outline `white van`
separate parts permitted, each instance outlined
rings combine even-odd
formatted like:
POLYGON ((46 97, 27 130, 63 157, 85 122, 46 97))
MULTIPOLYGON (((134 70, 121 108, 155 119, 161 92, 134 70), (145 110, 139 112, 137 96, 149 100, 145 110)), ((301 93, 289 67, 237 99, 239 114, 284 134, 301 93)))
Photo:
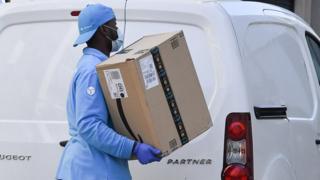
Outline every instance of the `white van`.
MULTIPOLYGON (((161 162, 143 166, 136 161, 130 161, 130 168, 134 180, 210 180, 214 179, 253 180, 320 180, 320 85, 320 45, 319 38, 307 24, 293 13, 277 7, 261 3, 234 1, 221 2, 206 0, 129 0, 127 4, 126 17, 127 24, 125 44, 127 45, 144 35, 179 30, 184 31, 193 60, 213 122, 213 127, 208 131, 164 159, 161 162)), ((70 0, 52 1, 36 1, 0 4, 0 11, 0 160, 0 180, 49 180, 54 178, 58 162, 63 149, 63 142, 69 138, 66 118, 65 105, 70 80, 76 64, 82 53, 82 47, 73 48, 72 44, 77 36, 77 14, 89 3, 98 2, 114 7, 120 29, 124 24, 124 0, 87 1, 70 0)))

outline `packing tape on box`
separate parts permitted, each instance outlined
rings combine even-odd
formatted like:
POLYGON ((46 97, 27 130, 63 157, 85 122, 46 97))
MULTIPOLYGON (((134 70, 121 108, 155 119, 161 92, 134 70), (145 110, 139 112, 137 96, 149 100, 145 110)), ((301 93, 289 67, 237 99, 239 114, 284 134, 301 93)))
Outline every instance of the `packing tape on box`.
POLYGON ((180 114, 179 109, 176 102, 175 97, 172 90, 163 62, 161 58, 160 52, 158 47, 156 47, 150 50, 150 51, 153 57, 154 64, 155 64, 158 75, 159 78, 169 107, 172 117, 173 120, 180 138, 181 144, 183 145, 189 142, 189 139, 184 125, 183 120, 180 114))

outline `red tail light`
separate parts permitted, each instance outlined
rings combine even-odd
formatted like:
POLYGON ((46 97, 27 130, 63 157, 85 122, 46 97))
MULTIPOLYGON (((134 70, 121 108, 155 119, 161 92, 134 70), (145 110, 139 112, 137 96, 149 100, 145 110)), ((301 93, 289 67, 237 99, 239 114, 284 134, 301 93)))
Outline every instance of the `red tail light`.
POLYGON ((250 175, 247 168, 244 167, 240 165, 235 165, 233 166, 228 166, 225 171, 224 173, 225 177, 225 180, 248 180, 250 175))
POLYGON ((79 16, 80 12, 81 11, 72 11, 71 14, 71 16, 79 16))
POLYGON ((249 113, 232 113, 227 116, 226 125, 224 147, 224 161, 222 175, 222 180, 254 180, 253 171, 253 162, 252 139, 252 135, 250 115, 249 113))
POLYGON ((243 125, 243 122, 232 122, 228 128, 228 134, 232 140, 240 140, 244 138, 245 138, 246 131, 246 127, 244 123, 243 125))

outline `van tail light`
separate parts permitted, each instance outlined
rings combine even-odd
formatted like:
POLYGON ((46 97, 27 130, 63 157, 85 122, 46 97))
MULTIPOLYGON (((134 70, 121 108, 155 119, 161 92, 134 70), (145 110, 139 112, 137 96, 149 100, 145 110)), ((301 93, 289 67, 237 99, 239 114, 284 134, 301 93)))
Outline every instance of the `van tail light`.
POLYGON ((72 11, 71 14, 71 16, 79 16, 80 12, 81 11, 72 11))
POLYGON ((222 175, 222 180, 254 180, 253 171, 253 154, 252 135, 251 124, 250 113, 232 113, 227 116, 226 121, 225 133, 224 146, 224 159, 222 175))

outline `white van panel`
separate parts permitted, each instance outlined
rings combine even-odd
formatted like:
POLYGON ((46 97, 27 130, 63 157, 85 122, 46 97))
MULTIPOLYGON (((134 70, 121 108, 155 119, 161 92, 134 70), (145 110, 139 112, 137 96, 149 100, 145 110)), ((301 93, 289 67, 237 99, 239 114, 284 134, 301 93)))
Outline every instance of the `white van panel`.
MULTIPOLYGON (((225 119, 230 112, 251 112, 253 125, 254 153, 255 167, 255 179, 272 180, 279 178, 283 180, 294 179, 294 169, 290 160, 292 159, 288 138, 290 134, 288 127, 288 121, 274 122, 264 122, 253 120, 252 104, 248 101, 252 91, 247 90, 247 81, 245 77, 238 45, 245 40, 237 42, 233 27, 231 19, 226 12, 218 3, 207 1, 166 0, 166 1, 129 0, 127 13, 126 46, 143 35, 167 31, 184 30, 187 41, 214 124, 210 130, 164 159, 160 162, 144 166, 135 161, 130 161, 130 167, 134 180, 199 180, 220 179, 223 161, 223 146, 225 119), (211 161, 210 165, 201 163, 203 159, 211 161), (267 136, 271 129, 274 136, 267 136), (190 164, 180 162, 192 160, 190 164), (288 170, 285 176, 283 170, 288 170)), ((26 85, 33 84, 41 90, 27 91, 30 95, 21 97, 28 101, 40 101, 32 108, 22 104, 21 109, 18 113, 0 113, 0 154, 13 154, 21 156, 32 156, 30 161, 2 160, 0 155, 0 172, 9 172, 13 167, 18 167, 16 174, 6 173, 0 174, 0 179, 18 180, 22 179, 53 179, 62 148, 58 146, 59 141, 68 139, 64 108, 66 94, 74 67, 81 54, 81 46, 77 48, 72 48, 72 44, 77 35, 76 18, 70 15, 70 11, 82 9, 89 2, 101 2, 114 8, 121 30, 123 25, 123 1, 113 0, 101 1, 85 1, 72 0, 68 1, 48 1, 16 4, 0 6, 0 31, 7 34, 4 38, 0 32, 0 46, 8 46, 7 51, 0 51, 7 56, 6 66, 11 69, 18 68, 24 75, 18 76, 26 79, 26 85), (20 63, 25 68, 16 67, 11 65, 20 63), (21 60, 20 52, 26 57, 26 61, 21 60), (22 32, 26 36, 13 37, 22 32), (28 82, 29 78, 35 78, 34 82, 28 82), (36 43, 40 43, 41 47, 35 48, 36 43), (12 56, 11 50, 19 53, 12 56), (33 100, 32 93, 37 93, 33 100), (52 112, 47 110, 52 106, 52 112), (6 41, 3 45, 1 38, 6 41), (46 64, 42 59, 47 59, 46 64), (7 118, 2 118, 2 114, 7 118)), ((255 7, 237 6, 238 14, 263 15, 261 8, 266 5, 259 4, 255 7)), ((6 102, 20 105, 17 100, 10 102, 7 97, 6 102)), ((9 77, 0 80, 9 84, 9 77)), ((15 112, 15 106, 10 105, 10 111, 15 112)), ((231 7, 238 3, 230 2, 231 7)), ((253 17, 258 19, 263 17, 253 17)))
MULTIPOLYGON (((76 24, 74 21, 58 21, 54 20, 41 22, 46 16, 39 16, 37 20, 32 13, 21 13, 17 16, 0 16, 1 27, 0 32, 0 47, 1 60, 0 81, 5 88, 0 88, 0 99, 1 103, 0 114, 0 160, 0 179, 8 179, 12 180, 27 179, 52 179, 55 175, 55 171, 62 148, 58 144, 59 140, 64 140, 68 135, 66 128, 65 102, 69 84, 76 62, 75 57, 80 57, 81 49, 72 48, 72 39, 76 37, 77 33, 75 28, 76 24)), ((48 20, 53 17, 47 17, 48 20)))
MULTIPOLYGON (((6 60, 1 65, 1 73, 5 74, 16 72, 11 76, 0 80, 8 84, 13 91, 0 90, 10 95, 0 97, 6 100, 7 105, 1 104, 1 107, 7 106, 8 111, 0 111, 0 154, 6 156, 0 156, 0 168, 2 172, 8 172, 17 166, 17 170, 14 174, 8 173, 0 173, 0 179, 20 180, 21 178, 28 179, 53 179, 61 153, 63 148, 59 146, 59 141, 68 139, 68 134, 64 107, 70 79, 75 66, 81 55, 81 46, 73 49, 72 44, 77 35, 76 17, 71 17, 70 12, 74 10, 82 9, 87 2, 78 3, 75 0, 74 4, 60 3, 29 3, 13 6, 7 5, 4 10, 0 12, 0 41, 0 50, 6 60), (27 161, 12 160, 12 156, 31 156, 27 161), (15 94, 19 94, 19 97, 11 99, 15 94), (23 88, 15 88, 20 85, 24 84, 23 88)), ((142 5, 132 7, 128 6, 128 19, 126 40, 125 44, 129 44, 143 35, 183 29, 186 37, 203 90, 213 118, 224 119, 230 110, 226 109, 220 114, 213 114, 213 108, 221 109, 212 103, 217 92, 215 89, 217 69, 219 65, 212 62, 213 54, 222 55, 222 50, 212 43, 211 24, 203 16, 193 12, 193 4, 188 5, 189 10, 181 8, 176 12, 173 5, 171 11, 163 12, 164 5, 155 6, 160 10, 151 12, 153 5, 149 4, 145 11, 141 10, 142 5), (207 51, 208 47, 216 46, 216 51, 207 51)), ((137 161, 130 162, 133 178, 138 180, 153 179, 155 174, 159 175, 158 179, 208 179, 208 177, 220 177, 223 155, 214 155, 222 153, 223 141, 213 139, 223 139, 223 133, 224 121, 215 123, 215 130, 210 130, 168 158, 163 159, 161 163, 145 166, 140 165, 137 161), (192 163, 187 165, 167 164, 169 160, 192 159, 192 163), (204 165, 201 163, 203 159, 212 163, 204 165), (218 143, 208 143, 209 139, 218 143)), ((123 6, 117 1, 110 1, 115 9, 120 29, 123 24, 122 10, 123 6)), ((235 46, 233 36, 224 39, 224 44, 230 49, 235 46)), ((237 103, 232 103, 229 107, 240 109, 246 108, 237 103)), ((228 27, 226 33, 233 32, 228 27)), ((219 93, 223 94, 229 92, 225 90, 219 93)), ((228 97, 218 96, 223 100, 228 97)), ((231 62, 236 58, 228 58, 231 62)), ((233 53, 227 56, 234 57, 233 53)), ((216 62, 221 58, 215 58, 216 62)), ((219 104, 225 104, 222 100, 219 104)))
MULTIPOLYGON (((55 144, 51 143, 44 143, 40 142, 36 143, 20 142, 14 143, 10 142, 6 142, 0 141, 1 145, 0 146, 1 150, 0 157, 0 169, 1 171, 0 175, 0 179, 5 180, 53 180, 55 176, 55 169, 52 169, 58 164, 60 153, 60 147, 55 144)), ((23 131, 20 136, 24 136, 23 131)))
MULTIPOLYGON (((308 72, 306 52, 300 37, 304 38, 304 31, 300 35, 299 28, 291 26, 292 22, 286 24, 271 22, 266 24, 259 22, 250 25, 247 30, 247 41, 245 42, 246 58, 249 61, 246 67, 249 81, 248 86, 255 90, 252 94, 252 101, 253 105, 284 105, 288 108, 287 113, 288 126, 283 126, 283 132, 275 132, 275 126, 279 126, 280 120, 275 122, 271 132, 278 135, 276 142, 283 144, 288 153, 284 153, 288 163, 292 166, 290 172, 295 170, 295 179, 315 179, 320 176, 318 170, 310 169, 306 174, 304 168, 308 166, 316 167, 320 165, 319 153, 316 148, 315 142, 315 136, 317 133, 316 124, 319 123, 319 114, 318 103, 315 95, 311 88, 312 79, 308 72), (256 38, 259 34, 264 35, 256 38), (254 48, 251 44, 255 44, 254 48)), ((256 122, 262 124, 263 122, 256 122)))
MULTIPOLYGON (((246 30, 244 45, 244 67, 248 81, 251 102, 253 106, 263 106, 268 107, 285 105, 288 108, 287 113, 288 117, 311 117, 313 110, 313 105, 312 96, 300 45, 297 42, 297 34, 292 27, 287 26, 283 24, 278 24, 270 19, 264 21, 260 21, 249 24, 246 30)), ((255 165, 257 174, 256 178, 271 179, 296 179, 294 168, 294 158, 290 140, 290 128, 288 119, 275 119, 273 120, 257 120, 253 122, 255 128, 253 131, 254 136, 255 161, 255 165), (274 135, 278 136, 275 139, 274 135), (262 153, 266 151, 269 153, 262 153)))
MULTIPOLYGON (((296 178, 295 174, 293 170, 293 167, 289 161, 288 163, 288 160, 286 156, 279 154, 274 156, 270 159, 270 160, 267 167, 263 173, 262 178, 262 180, 296 180, 296 178)), ((261 175, 259 175, 255 177, 259 177, 261 175)))
POLYGON ((72 58, 79 52, 71 47, 70 37, 75 37, 76 32, 73 27, 77 25, 71 21, 59 22, 34 23, 22 24, 12 24, 1 31, 0 38, 0 52, 2 61, 0 75, 0 82, 11 82, 4 84, 6 88, 0 88, 0 101, 6 104, 6 108, 0 108, 0 119, 23 120, 65 120, 65 98, 67 94, 68 86, 73 70, 76 61, 72 58))
MULTIPOLYGON (((232 3, 223 3, 231 17, 237 37, 242 56, 243 65, 247 79, 249 98, 251 106, 262 106, 267 107, 285 105, 288 107, 287 113, 288 117, 279 119, 256 119, 253 108, 251 112, 253 119, 252 123, 253 129, 253 139, 255 179, 287 179, 318 179, 319 175, 319 171, 310 167, 320 167, 320 157, 315 142, 317 131, 316 125, 319 124, 319 113, 317 95, 315 94, 313 78, 310 73, 309 61, 304 46, 305 39, 304 34, 306 30, 313 32, 309 27, 289 12, 269 5, 261 8, 261 12, 254 15, 243 11, 233 12, 235 9, 231 7, 232 3), (285 14, 292 17, 283 16, 279 16, 274 13, 262 13, 264 9, 272 9, 276 11, 284 11, 285 14), (282 168, 272 168, 282 166, 282 168)), ((239 7, 250 6, 252 7, 256 4, 244 3, 245 4, 238 3, 239 7)), ((257 6, 263 6, 263 4, 258 4, 257 6)))
POLYGON ((257 106, 261 105, 276 106, 284 105, 288 108, 287 113, 289 118, 307 118, 312 116, 313 112, 313 100, 303 56, 301 47, 297 40, 298 35, 292 27, 274 23, 266 24, 260 22, 258 23, 250 24, 245 35, 245 67, 248 79, 248 86, 251 90, 251 97, 253 105, 257 106))

